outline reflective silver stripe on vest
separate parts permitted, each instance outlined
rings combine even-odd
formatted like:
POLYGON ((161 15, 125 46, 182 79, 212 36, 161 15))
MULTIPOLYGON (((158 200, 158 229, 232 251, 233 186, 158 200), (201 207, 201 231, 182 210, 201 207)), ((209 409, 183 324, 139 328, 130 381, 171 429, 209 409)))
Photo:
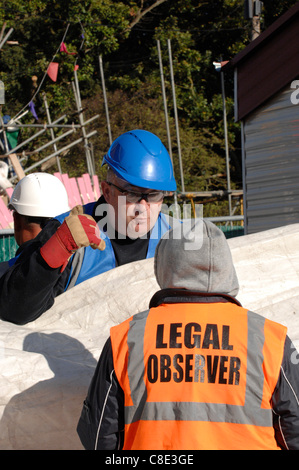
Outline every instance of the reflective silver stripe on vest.
POLYGON ((73 256, 72 263, 72 271, 70 275, 70 281, 66 289, 67 290, 68 290, 75 286, 77 280, 79 276, 80 272, 83 262, 85 252, 83 246, 82 248, 78 249, 73 256))
POLYGON ((147 390, 143 379, 145 371, 143 358, 144 354, 144 335, 146 322, 149 310, 132 317, 127 339, 129 351, 128 372, 132 400, 134 405, 125 407, 125 423, 130 424, 139 420, 165 420, 204 421, 232 423, 269 427, 273 426, 271 409, 261 409, 263 393, 264 376, 262 367, 263 361, 264 329, 265 319, 251 311, 247 312, 248 330, 248 339, 245 406, 223 404, 191 402, 154 402, 147 403, 147 390))

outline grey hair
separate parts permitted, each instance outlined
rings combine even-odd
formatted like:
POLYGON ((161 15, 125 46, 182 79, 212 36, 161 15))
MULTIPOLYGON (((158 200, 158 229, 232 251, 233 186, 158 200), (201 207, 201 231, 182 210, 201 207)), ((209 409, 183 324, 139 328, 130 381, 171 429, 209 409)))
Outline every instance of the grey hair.
POLYGON ((116 175, 115 174, 112 169, 108 166, 106 178, 107 183, 108 182, 112 182, 115 178, 116 175))
POLYGON ((120 182, 127 183, 127 181, 117 176, 117 174, 108 166, 106 178, 106 182, 110 183, 114 183, 116 184, 120 182))

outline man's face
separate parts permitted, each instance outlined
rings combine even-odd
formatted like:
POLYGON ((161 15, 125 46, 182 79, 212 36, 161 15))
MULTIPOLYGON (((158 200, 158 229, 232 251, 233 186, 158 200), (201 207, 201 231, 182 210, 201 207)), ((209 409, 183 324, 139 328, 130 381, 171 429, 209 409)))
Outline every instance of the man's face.
POLYGON ((107 212, 110 224, 116 229, 118 233, 125 235, 131 238, 140 238, 150 231, 154 225, 158 217, 163 200, 163 192, 133 186, 125 181, 118 178, 114 175, 112 179, 108 182, 106 181, 102 182, 102 191, 107 203, 111 206, 112 210, 107 212))

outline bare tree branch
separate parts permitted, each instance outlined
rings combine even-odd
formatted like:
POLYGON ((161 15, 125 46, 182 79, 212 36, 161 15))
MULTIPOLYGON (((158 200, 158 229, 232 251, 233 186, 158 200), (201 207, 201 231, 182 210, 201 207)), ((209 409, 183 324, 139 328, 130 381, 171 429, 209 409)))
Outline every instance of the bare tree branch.
POLYGON ((152 5, 147 8, 143 10, 144 1, 142 0, 141 3, 141 7, 138 11, 133 21, 130 23, 129 28, 131 29, 148 13, 155 8, 169 0, 156 0, 152 5))

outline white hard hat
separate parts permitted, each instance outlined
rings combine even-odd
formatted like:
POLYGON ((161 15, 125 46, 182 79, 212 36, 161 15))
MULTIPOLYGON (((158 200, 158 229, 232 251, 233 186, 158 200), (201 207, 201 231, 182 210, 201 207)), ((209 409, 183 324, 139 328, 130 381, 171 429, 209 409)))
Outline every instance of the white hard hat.
POLYGON ((70 210, 68 202, 68 196, 65 188, 62 182, 56 177, 47 173, 40 173, 36 172, 28 175, 19 181, 12 194, 8 207, 18 212, 19 214, 34 217, 54 217, 70 210))

